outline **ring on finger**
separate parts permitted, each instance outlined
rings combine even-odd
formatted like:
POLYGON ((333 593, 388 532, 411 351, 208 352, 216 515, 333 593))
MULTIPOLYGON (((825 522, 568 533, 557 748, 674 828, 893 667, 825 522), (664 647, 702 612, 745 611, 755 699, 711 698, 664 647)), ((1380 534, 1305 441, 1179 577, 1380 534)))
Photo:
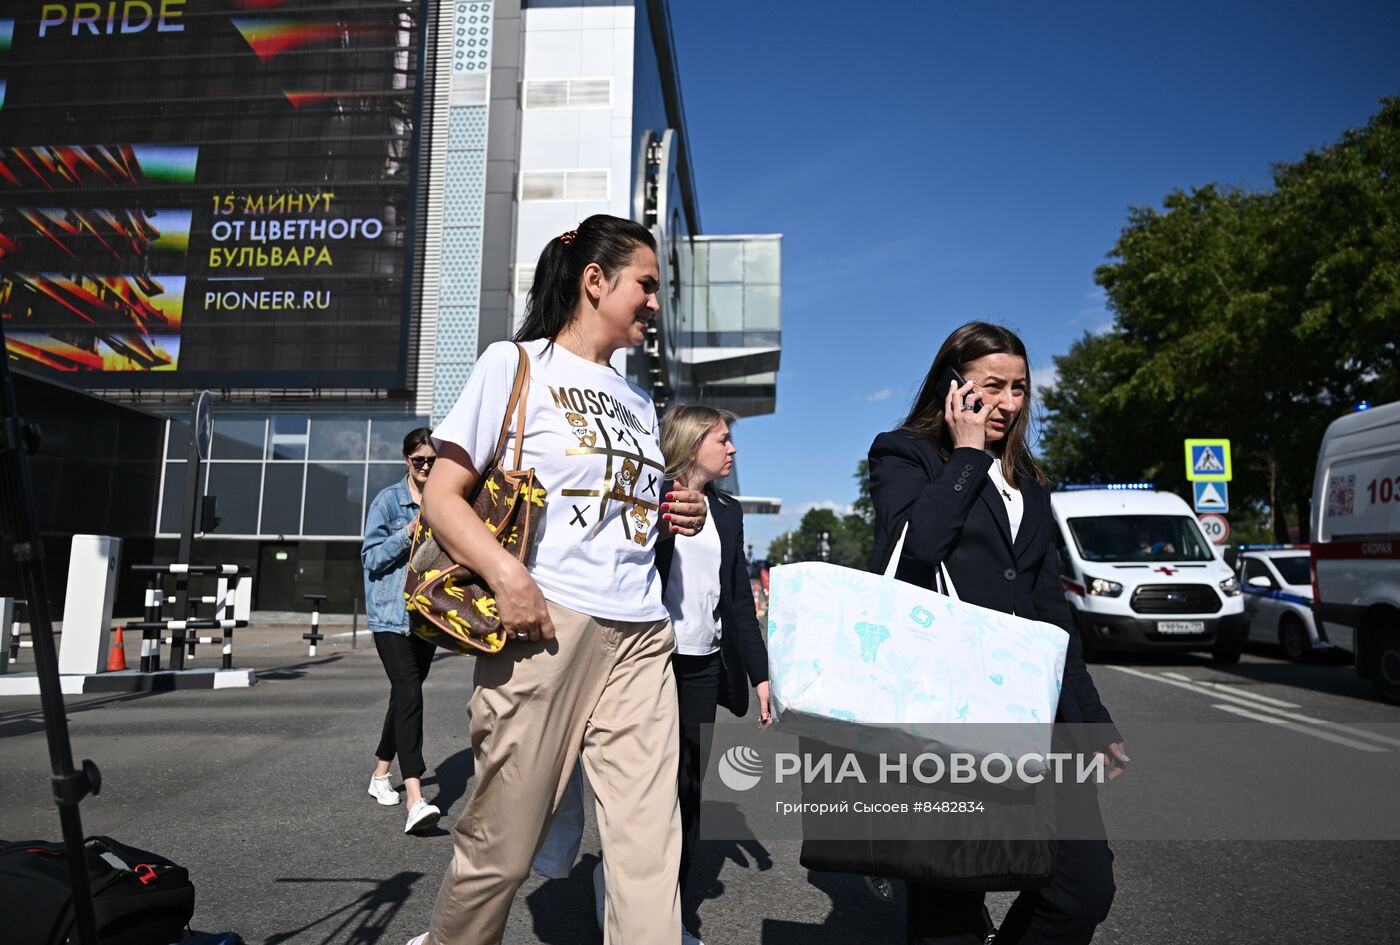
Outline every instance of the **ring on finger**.
POLYGON ((520 639, 524 639, 528 637, 528 635, 526 632, 518 631, 515 634, 516 638, 520 639))

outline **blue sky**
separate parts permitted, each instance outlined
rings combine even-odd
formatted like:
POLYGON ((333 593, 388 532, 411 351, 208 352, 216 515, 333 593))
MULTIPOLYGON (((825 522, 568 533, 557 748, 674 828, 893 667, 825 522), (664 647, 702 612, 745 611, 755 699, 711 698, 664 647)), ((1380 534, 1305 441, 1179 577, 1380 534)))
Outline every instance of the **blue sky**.
POLYGON ((1400 95, 1400 4, 1384 2, 1101 4, 957 3, 947 0, 874 0, 866 4, 756 0, 679 0, 670 5, 703 227, 709 233, 782 232, 783 244, 783 352, 775 415, 741 421, 736 430, 742 491, 784 499, 783 516, 748 516, 745 530, 761 556, 771 535, 793 527, 812 505, 846 506, 854 497, 853 471, 876 433, 898 425, 941 340, 954 326, 977 317, 1007 324, 1026 339, 1037 386, 1075 339, 1112 322, 1091 276, 1117 239, 1130 206, 1158 204, 1168 192, 1214 181, 1258 190, 1269 186, 1271 165, 1328 143, 1375 112, 1381 96, 1400 95))

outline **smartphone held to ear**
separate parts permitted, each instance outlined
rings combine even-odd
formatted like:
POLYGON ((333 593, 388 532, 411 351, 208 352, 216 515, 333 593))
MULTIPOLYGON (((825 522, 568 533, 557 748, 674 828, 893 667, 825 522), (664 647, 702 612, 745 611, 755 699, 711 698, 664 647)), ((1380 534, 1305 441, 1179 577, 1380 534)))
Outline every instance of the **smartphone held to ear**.
MULTIPOLYGON (((949 365, 945 367, 939 376, 938 387, 945 395, 951 384, 960 389, 968 383, 954 366, 949 365)), ((969 404, 974 412, 980 412, 983 404, 980 398, 973 392, 963 399, 965 404, 969 404)))

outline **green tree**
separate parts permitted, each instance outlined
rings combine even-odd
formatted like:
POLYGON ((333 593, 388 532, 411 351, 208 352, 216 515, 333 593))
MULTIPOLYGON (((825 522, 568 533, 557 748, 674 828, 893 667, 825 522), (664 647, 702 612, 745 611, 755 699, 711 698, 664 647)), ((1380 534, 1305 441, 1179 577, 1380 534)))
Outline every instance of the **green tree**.
POLYGON ((1108 333, 1084 336, 1056 361, 1059 379, 1045 394, 1044 459, 1055 478, 1094 481, 1145 478, 1186 493, 1182 438, 1194 436, 1228 436, 1234 452, 1233 505, 1260 503, 1271 509, 1275 536, 1282 537, 1290 516, 1305 534, 1314 460, 1323 428, 1357 401, 1400 398, 1400 100, 1391 98, 1365 128, 1348 132, 1338 143, 1275 169, 1275 189, 1259 195, 1213 185, 1169 194, 1161 208, 1133 208, 1107 263, 1094 273, 1116 318, 1108 333))
POLYGON ((857 481, 858 496, 850 513, 840 515, 830 508, 812 508, 805 513, 797 529, 777 535, 769 542, 768 557, 773 560, 786 563, 820 559, 820 536, 822 532, 830 533, 830 563, 864 570, 873 551, 873 504, 870 499, 868 461, 860 460, 854 477, 857 481))

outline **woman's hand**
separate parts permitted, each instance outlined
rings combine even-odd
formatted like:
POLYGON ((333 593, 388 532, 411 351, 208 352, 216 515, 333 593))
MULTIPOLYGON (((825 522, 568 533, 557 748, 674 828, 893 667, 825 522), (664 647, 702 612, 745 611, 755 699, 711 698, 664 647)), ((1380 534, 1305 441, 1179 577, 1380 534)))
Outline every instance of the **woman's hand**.
POLYGON ((986 424, 991 412, 981 395, 974 392, 974 385, 971 381, 959 388, 951 381, 945 401, 944 421, 950 433, 954 448, 967 447, 982 450, 986 447, 986 424), (979 411, 973 409, 980 401, 983 405, 979 411))
POLYGON ((693 536, 703 529, 708 513, 708 505, 703 494, 694 490, 677 487, 666 494, 666 500, 661 506, 663 517, 673 533, 685 536, 693 536))
POLYGON ((774 721, 770 707, 770 682, 766 680, 757 684, 755 689, 759 705, 759 723, 760 729, 766 729, 772 725, 774 721))
POLYGON ((526 567, 510 556, 505 556, 501 569, 488 583, 496 595, 497 610, 503 628, 510 638, 532 642, 555 639, 555 632, 544 597, 526 567))
POLYGON ((1112 781, 1123 775, 1129 760, 1125 750, 1125 745, 1122 741, 1109 744, 1106 748, 1096 752, 1095 754, 1103 757, 1108 768, 1107 780, 1112 781))

